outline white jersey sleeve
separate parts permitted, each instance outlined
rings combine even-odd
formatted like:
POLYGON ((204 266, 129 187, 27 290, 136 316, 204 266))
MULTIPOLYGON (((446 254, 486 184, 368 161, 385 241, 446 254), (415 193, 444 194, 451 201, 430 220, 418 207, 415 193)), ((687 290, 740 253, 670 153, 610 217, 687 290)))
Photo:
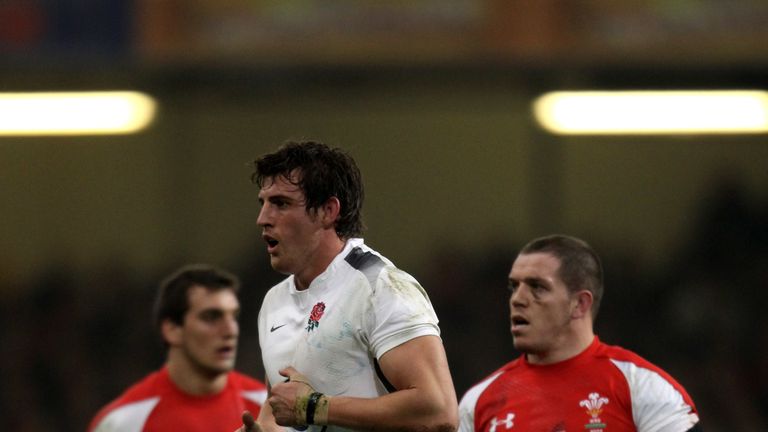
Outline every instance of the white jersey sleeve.
POLYGON ((103 418, 95 428, 93 432, 141 432, 147 419, 160 400, 159 396, 125 405, 116 409, 103 418))
POLYGON ((633 420, 639 432, 686 432, 700 420, 697 415, 685 401, 681 393, 667 380, 655 371, 638 366, 631 362, 612 360, 615 365, 624 375, 629 385, 632 405, 633 420))
POLYGON ((411 275, 392 266, 382 268, 376 279, 369 305, 370 309, 366 315, 366 330, 373 355, 378 358, 391 349, 407 341, 420 336, 431 335, 439 336, 438 319, 425 290, 411 275))
POLYGON ((458 410, 459 412, 459 423, 458 432, 474 432, 475 428, 474 421, 475 409, 479 398, 486 389, 502 372, 499 371, 469 389, 461 399, 458 410))

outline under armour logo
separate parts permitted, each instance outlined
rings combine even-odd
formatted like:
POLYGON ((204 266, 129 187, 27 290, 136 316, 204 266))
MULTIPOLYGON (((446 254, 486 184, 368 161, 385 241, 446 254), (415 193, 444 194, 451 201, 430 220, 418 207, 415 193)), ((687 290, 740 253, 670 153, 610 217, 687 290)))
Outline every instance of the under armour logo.
POLYGON ((491 421, 491 426, 488 432, 496 432, 497 426, 504 424, 506 429, 511 429, 514 425, 513 421, 515 416, 515 413, 507 413, 506 419, 498 420, 495 416, 491 421))

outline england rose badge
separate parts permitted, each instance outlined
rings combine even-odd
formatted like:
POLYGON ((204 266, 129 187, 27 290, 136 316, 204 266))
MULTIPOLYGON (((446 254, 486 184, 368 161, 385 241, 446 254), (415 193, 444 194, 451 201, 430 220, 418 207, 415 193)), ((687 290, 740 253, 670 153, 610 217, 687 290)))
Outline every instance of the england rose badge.
POLYGON ((313 330, 319 326, 319 321, 322 317, 324 313, 326 307, 323 302, 319 302, 315 304, 311 312, 306 329, 309 332, 313 330))

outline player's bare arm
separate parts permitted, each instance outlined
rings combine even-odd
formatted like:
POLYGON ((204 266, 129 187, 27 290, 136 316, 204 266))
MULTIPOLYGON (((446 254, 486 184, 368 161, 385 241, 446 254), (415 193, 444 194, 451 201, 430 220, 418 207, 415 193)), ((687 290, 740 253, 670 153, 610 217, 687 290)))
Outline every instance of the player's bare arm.
POLYGON ((268 405, 278 424, 292 426, 307 424, 306 416, 308 411, 316 424, 330 424, 355 429, 378 431, 396 430, 401 431, 454 431, 457 426, 457 401, 442 342, 437 336, 423 336, 411 340, 385 353, 380 360, 380 366, 387 380, 398 390, 380 397, 371 399, 338 396, 330 397, 322 395, 311 398, 316 392, 300 373, 291 368, 284 369, 284 375, 290 375, 290 381, 273 386, 268 405))

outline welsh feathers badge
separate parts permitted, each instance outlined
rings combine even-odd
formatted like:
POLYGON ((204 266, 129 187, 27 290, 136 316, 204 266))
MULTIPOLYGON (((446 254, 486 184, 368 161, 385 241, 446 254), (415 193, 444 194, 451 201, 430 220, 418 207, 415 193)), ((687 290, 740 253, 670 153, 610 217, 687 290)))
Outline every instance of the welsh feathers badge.
POLYGON ((310 315, 306 329, 309 332, 313 330, 319 326, 319 321, 322 317, 324 313, 326 307, 323 302, 318 302, 313 308, 310 315))

